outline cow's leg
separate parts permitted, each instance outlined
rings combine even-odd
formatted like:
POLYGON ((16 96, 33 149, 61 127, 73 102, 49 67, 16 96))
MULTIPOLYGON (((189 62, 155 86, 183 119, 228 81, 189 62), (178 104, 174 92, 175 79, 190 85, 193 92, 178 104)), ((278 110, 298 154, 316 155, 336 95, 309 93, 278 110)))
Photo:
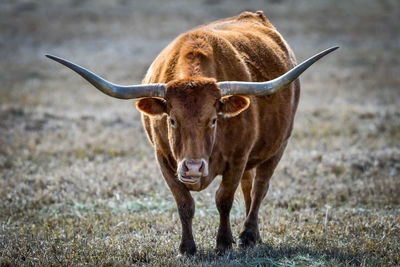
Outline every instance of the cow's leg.
POLYGON ((233 202, 235 192, 240 182, 243 173, 244 164, 239 165, 243 168, 230 168, 224 174, 220 185, 216 193, 216 203, 220 216, 220 222, 218 231, 217 235, 216 246, 217 252, 221 253, 228 249, 232 248, 233 239, 231 230, 230 221, 230 212, 233 202))
POLYGON ((195 204, 190 192, 183 183, 182 183, 176 178, 175 173, 170 167, 165 159, 161 156, 157 155, 157 158, 163 175, 175 199, 177 205, 179 216, 181 221, 182 229, 182 236, 181 243, 178 251, 182 254, 193 255, 196 251, 196 246, 193 238, 192 229, 192 220, 194 215, 195 209, 195 204))
POLYGON ((242 190, 245 202, 246 210, 246 217, 248 214, 250 209, 251 201, 251 192, 253 180, 255 172, 255 169, 251 169, 253 170, 245 171, 244 173, 241 180, 241 190, 242 190))
POLYGON ((253 182, 251 194, 251 203, 249 212, 244 223, 242 231, 239 237, 238 243, 238 247, 242 248, 253 247, 257 241, 261 242, 258 226, 258 214, 261 202, 265 197, 269 187, 269 182, 272 175, 282 155, 284 150, 285 146, 271 158, 260 165, 256 169, 256 174, 253 182))

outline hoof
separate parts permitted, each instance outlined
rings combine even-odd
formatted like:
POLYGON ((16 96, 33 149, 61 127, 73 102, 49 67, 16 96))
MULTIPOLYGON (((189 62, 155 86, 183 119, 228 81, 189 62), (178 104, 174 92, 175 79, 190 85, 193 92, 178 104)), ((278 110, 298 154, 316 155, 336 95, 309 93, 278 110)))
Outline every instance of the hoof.
POLYGON ((216 250, 216 254, 221 256, 224 255, 225 252, 232 249, 233 248, 232 245, 234 243, 233 239, 230 239, 221 241, 218 242, 217 240, 216 250))
POLYGON ((194 241, 190 242, 182 242, 180 245, 179 250, 180 256, 191 256, 195 254, 197 250, 194 241))
POLYGON ((245 249, 249 248, 253 248, 256 244, 257 240, 258 242, 257 234, 250 232, 245 231, 240 234, 239 239, 237 243, 238 248, 245 249))
POLYGON ((217 246, 216 250, 216 254, 219 256, 223 256, 227 251, 232 250, 232 245, 228 245, 230 246, 217 246))

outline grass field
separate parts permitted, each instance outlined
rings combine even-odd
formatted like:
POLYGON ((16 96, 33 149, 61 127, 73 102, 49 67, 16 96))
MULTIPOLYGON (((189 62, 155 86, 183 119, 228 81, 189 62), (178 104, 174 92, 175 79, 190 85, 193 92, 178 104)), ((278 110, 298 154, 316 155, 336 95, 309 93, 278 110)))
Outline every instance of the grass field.
MULTIPOLYGON (((156 0, 138 1, 114 0, 60 1, 6 0, 0 3, 0 266, 40 265, 45 266, 83 265, 216 266, 400 266, 400 39, 398 22, 400 7, 399 1, 341 0, 333 2, 313 0, 226 1, 177 1, 168 5, 156 0), (204 191, 193 194, 196 201, 196 211, 193 228, 199 252, 193 257, 178 257, 180 223, 174 200, 160 173, 133 102, 117 100, 104 96, 70 71, 45 58, 46 53, 62 56, 89 68, 115 82, 125 84, 140 82, 148 66, 165 45, 179 34, 197 25, 237 14, 245 10, 262 10, 290 44, 300 61, 330 46, 337 45, 342 47, 318 63, 302 76, 302 95, 292 138, 272 180, 269 192, 260 211, 260 231, 264 243, 248 251, 235 249, 219 257, 214 250, 218 219, 214 196, 220 177, 204 191)), ((236 240, 244 219, 245 208, 242 194, 238 191, 231 214, 232 229, 236 240)))

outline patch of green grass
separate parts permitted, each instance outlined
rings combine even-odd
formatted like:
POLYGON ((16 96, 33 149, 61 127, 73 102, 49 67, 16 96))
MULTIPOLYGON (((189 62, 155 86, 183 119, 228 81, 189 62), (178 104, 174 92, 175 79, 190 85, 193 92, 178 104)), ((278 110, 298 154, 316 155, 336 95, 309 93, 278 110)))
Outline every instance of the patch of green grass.
MULTIPOLYGON (((399 254, 400 234, 399 223, 400 213, 389 210, 384 212, 372 210, 340 208, 330 210, 326 231, 324 227, 324 212, 317 209, 301 209, 294 213, 289 210, 267 206, 261 210, 262 227, 261 232, 264 243, 253 249, 244 251, 235 249, 222 256, 217 256, 214 251, 216 230, 218 225, 218 215, 208 213, 206 207, 197 208, 197 214, 207 213, 209 216, 195 216, 194 229, 199 252, 193 257, 177 257, 177 248, 180 237, 180 225, 174 202, 153 198, 126 202, 112 202, 104 201, 93 203, 72 202, 68 204, 56 203, 38 210, 26 210, 7 218, 1 217, 2 224, 0 230, 0 258, 3 264, 37 264, 46 265, 51 264, 74 265, 83 263, 88 264, 151 264, 215 266, 219 265, 242 266, 308 266, 365 265, 380 264, 384 258, 387 264, 399 264, 400 260, 399 254)), ((233 231, 238 233, 244 215, 232 214, 233 231)))

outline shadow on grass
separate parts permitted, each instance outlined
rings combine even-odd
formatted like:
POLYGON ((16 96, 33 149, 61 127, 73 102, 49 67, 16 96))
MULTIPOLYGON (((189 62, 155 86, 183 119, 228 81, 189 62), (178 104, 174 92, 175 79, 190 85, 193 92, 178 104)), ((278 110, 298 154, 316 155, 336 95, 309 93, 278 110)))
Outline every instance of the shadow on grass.
POLYGON ((309 262, 310 264, 316 261, 321 263, 324 261, 346 264, 354 264, 358 265, 362 263, 363 255, 359 253, 346 252, 339 248, 335 247, 328 248, 320 250, 315 249, 304 246, 285 246, 281 248, 277 248, 270 246, 266 244, 262 244, 254 250, 258 250, 260 251, 255 253, 263 255, 272 259, 278 262, 284 262, 289 260, 289 262, 298 263, 299 260, 305 263, 309 262))
MULTIPOLYGON (((322 266, 331 265, 358 265, 365 264, 365 259, 368 255, 361 253, 346 252, 339 248, 334 247, 321 250, 318 250, 304 246, 291 246, 275 247, 265 244, 260 244, 252 249, 242 250, 236 249, 226 252, 223 256, 218 256, 213 249, 200 250, 194 257, 182 257, 181 262, 184 265, 190 265, 195 264, 199 266, 285 266, 313 266, 318 265, 322 266)), ((368 262, 368 264, 372 264, 372 262, 368 262)))

